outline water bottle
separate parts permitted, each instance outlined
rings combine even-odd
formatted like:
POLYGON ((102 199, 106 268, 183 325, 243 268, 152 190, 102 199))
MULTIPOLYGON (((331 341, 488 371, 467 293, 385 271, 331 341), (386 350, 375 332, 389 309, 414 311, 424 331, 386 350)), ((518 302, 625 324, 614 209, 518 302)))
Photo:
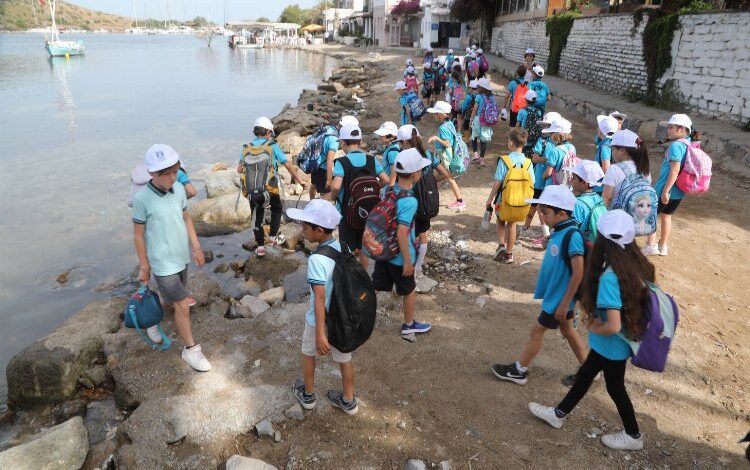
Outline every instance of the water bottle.
POLYGON ((492 209, 491 206, 488 206, 484 214, 483 219, 481 225, 481 230, 485 230, 483 231, 489 230, 490 226, 492 213, 492 209))

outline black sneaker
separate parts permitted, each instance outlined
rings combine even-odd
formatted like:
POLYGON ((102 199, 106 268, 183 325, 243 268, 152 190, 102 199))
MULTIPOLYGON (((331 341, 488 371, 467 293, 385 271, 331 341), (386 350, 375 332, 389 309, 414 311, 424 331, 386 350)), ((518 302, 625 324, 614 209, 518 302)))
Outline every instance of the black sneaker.
POLYGON ((300 403, 303 408, 307 410, 313 409, 316 405, 316 398, 315 393, 309 394, 305 392, 305 385, 303 380, 297 379, 294 384, 292 388, 293 393, 295 397, 300 403))
POLYGON ((329 390, 327 393, 327 397, 332 406, 339 408, 349 415, 355 415, 358 411, 358 407, 356 398, 349 402, 345 401, 343 398, 343 393, 339 391, 333 390, 329 390))
POLYGON ((492 365, 491 369, 493 373, 498 379, 510 381, 521 385, 526 384, 528 372, 522 372, 517 369, 515 363, 511 364, 496 364, 492 365))

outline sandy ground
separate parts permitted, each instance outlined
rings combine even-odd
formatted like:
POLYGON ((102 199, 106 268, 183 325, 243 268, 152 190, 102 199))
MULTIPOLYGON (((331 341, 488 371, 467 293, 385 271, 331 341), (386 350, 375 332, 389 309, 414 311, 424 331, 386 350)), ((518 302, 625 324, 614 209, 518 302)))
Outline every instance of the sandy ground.
MULTIPOLYGON (((507 125, 500 123, 489 148, 487 168, 474 167, 459 181, 469 208, 464 213, 453 213, 444 208, 433 222, 433 230, 450 230, 455 238, 467 241, 472 258, 460 276, 431 275, 442 283, 432 294, 418 296, 417 318, 433 323, 433 331, 411 344, 399 338, 400 306, 389 305, 372 338, 355 353, 356 394, 363 403, 358 415, 348 418, 323 400, 325 389, 340 387, 340 381, 331 372, 336 366, 327 359, 319 361, 318 406, 302 423, 285 422, 283 443, 274 444, 251 435, 242 436, 226 456, 239 451, 285 468, 402 468, 408 458, 420 458, 430 465, 449 459, 454 468, 735 468, 746 466, 738 440, 750 427, 748 380, 750 376, 750 317, 745 313, 750 304, 743 292, 750 275, 747 250, 750 196, 746 177, 717 172, 708 196, 687 198, 675 217, 670 257, 653 259, 661 286, 676 298, 681 310, 681 320, 665 374, 656 374, 629 367, 625 380, 646 442, 643 452, 611 452, 589 434, 621 430, 621 422, 603 384, 595 384, 560 431, 534 418, 526 408, 529 400, 554 405, 567 393, 559 379, 576 369, 576 360, 560 333, 547 334, 544 349, 533 364, 529 382, 523 386, 498 381, 488 370, 492 362, 516 360, 540 307, 532 294, 543 253, 527 249, 522 238, 515 252, 517 263, 505 266, 491 260, 496 244, 494 230, 480 231, 480 222, 498 154, 505 152, 507 125), (493 290, 483 308, 475 302, 486 284, 493 290), (478 288, 463 289, 469 281, 478 288)), ((398 80, 403 57, 382 57, 389 82, 376 86, 368 101, 373 116, 360 120, 364 130, 374 130, 386 119, 398 121, 398 102, 390 83, 398 80)), ((566 115, 574 124, 574 142, 580 156, 593 157, 594 124, 566 115)), ((418 127, 425 138, 435 133, 436 124, 428 115, 418 127)), ((652 167, 655 178, 662 149, 652 150, 652 167)), ((452 202, 450 191, 441 193, 443 203, 452 202)), ((556 110, 553 100, 547 110, 556 110)))

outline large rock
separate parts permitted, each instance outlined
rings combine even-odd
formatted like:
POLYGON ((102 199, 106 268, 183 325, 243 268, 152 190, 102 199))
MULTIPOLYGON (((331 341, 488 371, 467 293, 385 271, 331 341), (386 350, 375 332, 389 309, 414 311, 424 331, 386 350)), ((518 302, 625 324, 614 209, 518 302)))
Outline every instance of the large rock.
POLYGON ((278 468, 261 460, 237 455, 233 455, 226 463, 226 470, 278 470, 278 468))
POLYGON ((307 135, 311 133, 320 126, 325 123, 325 119, 308 112, 300 107, 290 108, 292 107, 285 107, 280 114, 272 119, 276 132, 282 133, 287 130, 292 130, 297 132, 301 135, 307 135))
POLYGON ((276 141, 282 150, 287 156, 296 157, 302 149, 306 141, 306 138, 302 137, 297 131, 287 130, 277 136, 276 141))
POLYGON ((285 294, 284 287, 277 287, 275 288, 269 289, 263 292, 259 296, 259 298, 266 302, 269 305, 273 306, 283 301, 285 294))
POLYGON ((240 176, 234 168, 231 169, 209 172, 205 179, 205 183, 207 198, 214 198, 226 194, 235 193, 240 187, 240 176))
POLYGON ((76 417, 64 423, 50 428, 33 437, 31 441, 0 453, 0 469, 19 470, 39 470, 78 469, 83 466, 89 449, 88 433, 81 417, 76 417))
POLYGON ((200 307, 209 304, 222 294, 221 289, 217 281, 212 277, 201 271, 194 270, 189 271, 188 282, 188 287, 193 297, 196 301, 196 306, 200 307))
POLYGON ((238 201, 237 196, 238 192, 235 192, 214 198, 198 201, 190 210, 191 216, 194 222, 202 222, 218 226, 228 227, 236 231, 240 231, 249 227, 251 222, 251 212, 249 203, 247 199, 240 196, 238 201))
POLYGON ((70 398, 76 391, 79 378, 99 352, 103 344, 102 335, 117 331, 121 325, 120 315, 126 304, 126 298, 115 298, 91 303, 70 318, 54 332, 29 346, 12 358, 6 369, 9 399, 17 405, 23 406, 34 404, 62 402, 70 398))
POLYGON ((262 299, 258 297, 247 295, 241 299, 237 307, 238 311, 246 318, 256 316, 262 314, 270 308, 268 304, 262 299))

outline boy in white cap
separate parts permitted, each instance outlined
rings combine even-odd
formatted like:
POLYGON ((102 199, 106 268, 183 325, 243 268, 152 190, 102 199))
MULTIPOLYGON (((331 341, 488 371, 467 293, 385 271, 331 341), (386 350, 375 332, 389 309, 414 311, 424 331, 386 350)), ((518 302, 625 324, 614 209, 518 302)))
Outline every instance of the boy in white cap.
POLYGON ((627 117, 627 115, 618 111, 613 111, 608 115, 616 119, 618 123, 618 130, 621 130, 624 122, 627 117))
POLYGON ((522 95, 525 99, 525 94, 528 89, 528 84, 525 77, 527 70, 525 65, 520 65, 516 71, 516 78, 510 81, 507 86, 508 94, 507 92, 505 102, 503 107, 509 111, 509 127, 516 127, 518 113, 523 107, 525 101, 521 99, 522 95), (518 93, 518 97, 515 95, 518 93))
MULTIPOLYGON (((325 136, 319 159, 318 169, 310 175, 312 183, 310 191, 310 199, 314 199, 316 192, 324 199, 331 200, 331 195, 330 195, 333 176, 332 175, 335 155, 340 147, 340 143, 338 133, 325 136)), ((351 115, 343 115, 336 128, 337 131, 347 125, 359 125, 357 118, 351 115)))
POLYGON ((538 65, 532 66, 532 78, 528 85, 530 90, 537 92, 537 99, 535 104, 542 112, 544 114, 547 102, 552 96, 548 86, 542 79, 545 73, 544 69, 538 65))
POLYGON ((384 147, 381 162, 384 172, 390 177, 392 173, 392 167, 395 162, 395 157, 401 150, 399 142, 397 139, 398 131, 398 126, 391 121, 386 121, 373 133, 380 137, 381 143, 384 147))
POLYGON ((604 176, 602 169, 596 162, 589 160, 581 160, 572 170, 572 188, 573 192, 576 196, 576 204, 573 213, 573 217, 578 223, 585 240, 587 247, 592 247, 597 235, 596 225, 599 219, 608 210, 599 194, 595 192, 595 188, 601 187, 604 176))
POLYGON ((372 276, 374 290, 389 292, 395 287, 397 295, 402 297, 403 303, 404 322, 401 327, 402 337, 415 333, 427 333, 432 327, 429 323, 422 323, 415 320, 416 294, 415 290, 416 286, 414 265, 417 259, 416 252, 416 237, 414 224, 418 203, 412 192, 413 185, 421 178, 422 169, 430 165, 430 161, 424 157, 415 147, 400 152, 396 158, 394 168, 397 174, 397 179, 393 191, 397 198, 396 204, 397 238, 400 251, 396 257, 388 261, 377 261, 372 276))
MULTIPOLYGON (((597 136, 595 140, 596 147, 595 160, 601 167, 602 171, 606 173, 612 162, 611 141, 612 137, 619 129, 619 122, 612 116, 599 115, 597 118, 598 129, 597 127, 597 136)), ((595 191, 601 194, 601 186, 595 191)))
MULTIPOLYGON (((211 370, 211 365, 202 352, 201 346, 195 343, 192 333, 187 285, 187 267, 190 261, 190 244, 195 263, 199 266, 204 265, 204 255, 196 234, 192 220, 187 210, 187 198, 182 184, 175 184, 179 167, 179 157, 176 151, 168 145, 156 144, 148 149, 145 156, 145 165, 152 179, 134 198, 132 218, 134 225, 135 250, 139 260, 139 281, 146 284, 153 273, 163 302, 174 304, 174 319, 177 332, 185 346, 180 356, 194 369, 203 372, 211 370)), ((153 342, 159 343, 163 340, 155 327, 146 331, 153 342)))
MULTIPOLYGON (((282 205, 278 173, 280 164, 286 168, 294 180, 305 188, 306 184, 297 168, 291 163, 278 145, 273 139, 273 124, 269 118, 263 116, 256 119, 253 129, 254 139, 248 144, 243 145, 243 150, 237 168, 237 172, 245 175, 245 187, 251 186, 247 179, 261 178, 259 186, 253 193, 248 193, 252 216, 252 224, 256 247, 256 256, 261 257, 265 256, 265 233, 263 229, 266 202, 270 204, 271 217, 270 222, 270 240, 272 245, 282 245, 285 241, 284 236, 278 234, 281 222, 282 212, 282 205), (247 157, 252 157, 259 154, 267 155, 269 159, 269 166, 265 175, 246 175, 247 157)), ((249 243, 242 246, 250 247, 249 243)), ((254 168, 251 164, 250 169, 254 168)))
POLYGON ((401 111, 400 118, 401 126, 412 122, 410 106, 409 105, 408 96, 411 91, 407 85, 405 81, 399 81, 395 84, 394 89, 399 95, 399 104, 401 111))
MULTIPOLYGON (((538 200, 544 188, 551 183, 551 178, 545 178, 547 157, 554 151, 555 145, 551 138, 551 134, 543 132, 543 130, 552 126, 555 121, 563 117, 558 113, 554 112, 548 112, 540 122, 542 131, 541 135, 535 144, 532 150, 532 161, 534 164, 534 171, 535 175, 534 184, 534 198, 538 200)), ((522 231, 528 230, 536 213, 537 204, 532 204, 525 223, 522 227, 522 231)), ((542 231, 542 240, 548 239, 550 232, 550 227, 543 221, 541 213, 538 213, 542 231)))
POLYGON ((343 217, 339 226, 339 239, 358 255, 362 265, 366 268, 369 263, 369 258, 361 252, 364 227, 364 218, 361 209, 367 212, 376 204, 379 199, 380 188, 388 183, 388 177, 384 171, 382 165, 373 157, 366 154, 361 148, 362 132, 358 125, 348 125, 342 127, 339 133, 339 138, 343 145, 342 149, 347 155, 336 160, 333 170, 332 199, 336 202, 336 206, 343 217), (353 194, 352 189, 358 191, 353 194))
POLYGON ((425 107, 429 107, 432 101, 432 97, 435 93, 436 87, 436 72, 432 66, 432 62, 425 62, 423 70, 422 91, 421 95, 424 100, 425 107))
MULTIPOLYGON (((302 368, 303 380, 297 379, 293 386, 293 393, 304 409, 313 409, 316 405, 316 396, 314 392, 314 377, 317 356, 331 354, 333 360, 339 364, 342 378, 342 391, 328 390, 327 397, 332 405, 341 409, 350 416, 358 412, 357 402, 354 396, 354 372, 351 353, 343 353, 329 343, 326 328, 326 313, 330 306, 333 289, 333 273, 335 266, 335 260, 316 252, 309 256, 307 278, 310 285, 310 303, 305 318, 304 332, 302 339, 302 368)), ((339 223, 341 215, 329 202, 322 200, 311 200, 303 210, 295 208, 287 208, 287 214, 290 218, 302 222, 304 239, 322 246, 327 246, 337 251, 341 251, 341 246, 332 233, 339 223)))
POLYGON ((542 310, 530 333, 530 337, 517 361, 510 364, 494 364, 491 368, 494 375, 499 379, 521 384, 527 383, 528 367, 542 348, 544 335, 547 331, 559 328, 580 363, 584 361, 586 354, 586 349, 573 324, 575 297, 584 274, 584 257, 585 249, 583 237, 572 215, 577 200, 569 188, 559 185, 550 185, 545 188, 540 198, 528 200, 529 203, 536 203, 546 222, 554 227, 539 273, 534 294, 534 299, 542 299, 542 310))
POLYGON ((587 271, 581 290, 581 303, 586 315, 590 351, 575 376, 575 383, 560 403, 554 407, 547 407, 534 402, 528 403, 531 413, 559 430, 568 416, 586 394, 596 376, 603 371, 607 391, 615 404, 624 426, 623 431, 602 435, 601 442, 607 447, 617 450, 639 450, 643 448, 643 442, 632 403, 627 392, 624 379, 628 360, 632 353, 629 344, 624 338, 640 339, 646 323, 644 310, 641 306, 647 302, 650 290, 642 286, 655 281, 655 270, 653 265, 644 258, 634 241, 635 233, 633 218, 623 210, 614 210, 602 215, 597 224, 599 235, 590 256, 595 261, 587 271))

